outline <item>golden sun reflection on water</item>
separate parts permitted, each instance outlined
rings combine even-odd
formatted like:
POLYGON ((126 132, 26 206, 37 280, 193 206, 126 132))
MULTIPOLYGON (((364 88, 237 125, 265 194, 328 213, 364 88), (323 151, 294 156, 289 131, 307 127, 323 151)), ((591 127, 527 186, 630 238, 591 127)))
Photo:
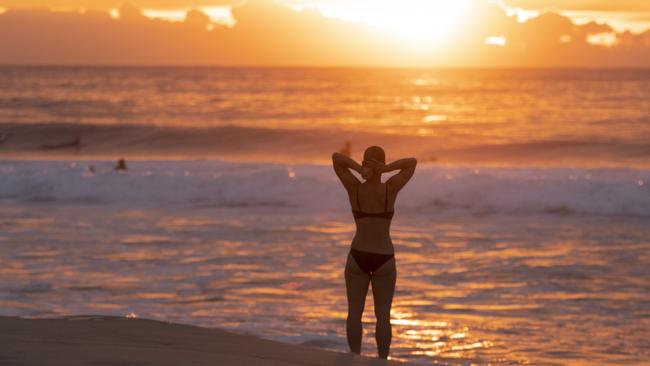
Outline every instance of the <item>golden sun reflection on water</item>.
MULTIPOLYGON (((458 358, 467 356, 457 351, 465 351, 491 347, 492 343, 487 341, 477 340, 472 336, 469 328, 454 326, 453 323, 446 321, 432 321, 419 318, 419 314, 407 311, 393 310, 391 323, 400 330, 403 339, 405 343, 403 347, 410 347, 414 349, 413 354, 418 355, 423 355, 431 357, 439 357, 458 358)), ((398 302, 395 308, 399 308, 402 304, 398 302)))
MULTIPOLYGON (((67 212, 58 207, 49 213, 54 221, 37 232, 29 220, 10 234, 0 233, 5 240, 0 257, 0 306, 11 314, 50 316, 64 314, 126 314, 132 311, 142 317, 244 331, 272 339, 346 351, 345 322, 347 314, 343 269, 354 225, 334 214, 315 215, 248 212, 227 214, 222 211, 156 212, 114 212, 106 214, 94 210, 88 216, 100 224, 77 227, 74 220, 57 219, 67 212)), ((448 365, 482 365, 561 364, 579 359, 590 361, 606 360, 608 364, 634 364, 645 352, 647 313, 640 305, 647 302, 645 268, 638 264, 646 260, 646 222, 617 231, 610 225, 583 223, 574 217, 568 225, 566 216, 547 223, 538 220, 488 217, 453 219, 407 216, 402 210, 395 219, 393 233, 398 271, 397 290, 391 315, 393 328, 392 359, 448 365), (594 239, 605 237, 607 243, 594 239)), ((364 314, 364 355, 374 356, 374 308, 370 289, 364 314)))

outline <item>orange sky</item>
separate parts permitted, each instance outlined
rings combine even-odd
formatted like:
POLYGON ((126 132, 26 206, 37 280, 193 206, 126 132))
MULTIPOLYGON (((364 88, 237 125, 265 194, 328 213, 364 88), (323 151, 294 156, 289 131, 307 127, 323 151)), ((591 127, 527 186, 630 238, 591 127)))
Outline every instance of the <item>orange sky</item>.
POLYGON ((11 64, 177 64, 365 66, 450 66, 473 67, 510 66, 650 66, 650 0, 597 1, 593 0, 454 0, 281 0, 225 1, 219 0, 138 0, 134 6, 111 0, 0 0, 0 63, 11 64))

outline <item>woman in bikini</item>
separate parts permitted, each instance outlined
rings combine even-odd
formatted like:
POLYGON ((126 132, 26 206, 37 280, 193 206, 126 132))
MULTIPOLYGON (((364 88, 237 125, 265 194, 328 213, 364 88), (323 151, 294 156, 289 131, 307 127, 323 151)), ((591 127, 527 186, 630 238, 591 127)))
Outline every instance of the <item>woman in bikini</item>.
POLYGON ((345 269, 345 276, 348 304, 348 314, 346 326, 348 343, 352 353, 360 354, 362 337, 362 315, 369 285, 371 282, 377 322, 375 335, 379 358, 388 358, 391 339, 390 313, 396 280, 396 268, 393 245, 390 236, 390 226, 397 194, 413 176, 417 162, 415 158, 401 159, 385 165, 385 153, 381 147, 371 146, 364 152, 364 159, 361 165, 343 154, 337 153, 332 154, 334 170, 347 191, 356 225, 356 233, 352 241, 345 269), (381 174, 396 170, 400 171, 385 182, 381 183, 381 174), (349 170, 358 171, 365 181, 361 183, 349 170))

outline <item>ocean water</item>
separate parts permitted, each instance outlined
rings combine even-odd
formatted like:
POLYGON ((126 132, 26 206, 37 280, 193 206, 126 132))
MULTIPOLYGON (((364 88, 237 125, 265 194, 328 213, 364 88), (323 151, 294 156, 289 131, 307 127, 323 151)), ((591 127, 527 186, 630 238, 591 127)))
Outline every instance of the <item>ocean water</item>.
MULTIPOLYGON (((345 194, 329 166, 314 164, 297 165, 204 161, 132 161, 127 172, 114 172, 110 161, 5 161, 0 166, 0 314, 34 317, 86 314, 134 315, 149 318, 225 328, 289 342, 346 352, 345 329, 346 305, 343 269, 354 227, 345 194)), ((465 168, 423 164, 399 198, 392 230, 398 268, 397 292, 391 317, 394 328, 392 358, 441 365, 644 365, 650 354, 650 188, 644 183, 650 179, 650 170, 542 168, 465 168)), ((364 321, 364 354, 375 355, 372 301, 369 296, 364 321)))
MULTIPOLYGON (((11 67, 0 67, 0 314, 34 317, 86 314, 126 315, 230 329, 293 343, 346 352, 345 327, 346 303, 342 270, 355 228, 346 195, 327 160, 348 140, 357 159, 366 145, 381 144, 390 159, 415 155, 420 161, 416 174, 399 196, 392 231, 398 269, 397 290, 392 314, 393 338, 391 358, 440 365, 645 365, 650 351, 650 70, 465 70, 11 67), (119 157, 127 158, 128 172, 117 172, 112 168, 119 157)), ((369 295, 364 321, 363 354, 375 355, 372 299, 369 295)))
POLYGON ((357 157, 368 144, 382 144, 390 157, 414 155, 422 161, 479 164, 647 167, 650 155, 650 70, 547 69, 535 70, 456 70, 305 68, 185 68, 0 67, 0 131, 7 138, 0 146, 0 157, 61 156, 80 158, 127 156, 134 158, 218 158, 275 161, 314 162, 327 160, 332 149, 349 140, 357 157), (76 135, 81 139, 80 148, 43 150, 43 146, 60 144, 72 141, 76 135))

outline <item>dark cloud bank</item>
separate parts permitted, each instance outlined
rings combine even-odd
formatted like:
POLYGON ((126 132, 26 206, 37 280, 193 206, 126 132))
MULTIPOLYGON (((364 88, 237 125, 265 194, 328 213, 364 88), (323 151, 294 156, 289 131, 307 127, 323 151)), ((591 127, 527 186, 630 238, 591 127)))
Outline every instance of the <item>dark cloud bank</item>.
POLYGON ((550 67, 650 67, 650 31, 641 34, 617 33, 617 43, 610 47, 593 45, 587 42, 589 34, 616 33, 609 25, 590 23, 578 26, 559 14, 548 12, 523 24, 508 16, 497 6, 485 4, 472 9, 464 22, 473 28, 449 35, 447 44, 435 48, 413 47, 382 36, 366 27, 323 17, 314 11, 295 12, 285 7, 262 2, 250 2, 244 6, 233 8, 233 15, 238 24, 231 28, 218 25, 207 31, 211 19, 196 10, 189 13, 185 22, 175 23, 145 18, 136 7, 123 6, 120 19, 112 19, 108 13, 100 11, 76 12, 53 12, 46 9, 10 10, 0 15, 0 64, 118 64, 267 65, 369 66, 550 67), (486 45, 484 41, 488 36, 504 36, 507 40, 505 47, 486 45))

